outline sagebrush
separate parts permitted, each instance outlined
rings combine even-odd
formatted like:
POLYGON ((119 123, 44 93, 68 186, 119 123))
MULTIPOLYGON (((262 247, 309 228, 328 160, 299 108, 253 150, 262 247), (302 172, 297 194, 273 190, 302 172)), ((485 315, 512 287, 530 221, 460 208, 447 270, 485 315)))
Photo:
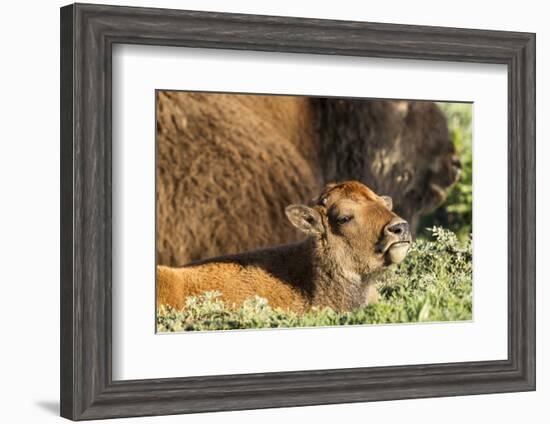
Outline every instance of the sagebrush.
POLYGON ((219 297, 220 293, 210 292, 197 297, 190 297, 184 310, 179 311, 169 307, 161 307, 157 312, 157 331, 162 332, 298 327, 417 322, 470 320, 472 316, 472 253, 471 238, 461 241, 450 231, 435 227, 430 229, 431 239, 420 239, 414 242, 406 260, 398 266, 389 269, 378 283, 381 298, 378 303, 365 306, 350 312, 337 312, 329 308, 314 309, 302 315, 280 309, 274 309, 263 299, 258 297, 250 299, 237 309, 229 308, 219 297))

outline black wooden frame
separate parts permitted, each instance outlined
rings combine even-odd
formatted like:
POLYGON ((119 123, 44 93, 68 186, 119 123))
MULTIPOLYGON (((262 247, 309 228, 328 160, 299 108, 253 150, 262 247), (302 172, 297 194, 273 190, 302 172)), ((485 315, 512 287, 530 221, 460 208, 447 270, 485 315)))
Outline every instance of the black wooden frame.
POLYGON ((535 390, 535 34, 509 32, 232 14, 75 4, 61 8, 61 380, 61 415, 74 420, 278 407, 535 390), (111 377, 111 124, 111 51, 115 43, 270 51, 505 64, 508 68, 509 127, 508 131, 508 303, 508 360, 419 365, 123 381, 113 381, 111 377))

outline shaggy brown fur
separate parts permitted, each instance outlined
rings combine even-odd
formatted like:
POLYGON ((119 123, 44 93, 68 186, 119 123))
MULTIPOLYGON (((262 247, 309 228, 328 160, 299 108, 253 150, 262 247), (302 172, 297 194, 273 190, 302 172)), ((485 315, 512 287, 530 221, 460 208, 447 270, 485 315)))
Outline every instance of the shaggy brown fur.
POLYGON ((312 198, 319 189, 321 178, 316 167, 318 161, 315 151, 300 141, 314 138, 307 98, 289 97, 224 95, 220 94, 160 92, 157 98, 157 264, 181 265, 190 261, 224 254, 240 252, 264 246, 287 243, 298 239, 298 234, 287 222, 284 212, 285 205, 312 198))
POLYGON ((257 295, 266 299, 271 306, 290 310, 301 313, 312 307, 331 307, 336 310, 351 310, 377 297, 372 278, 375 273, 387 265, 399 262, 404 258, 411 240, 407 224, 391 211, 391 199, 377 195, 365 186, 356 181, 329 185, 323 191, 313 207, 302 205, 292 205, 285 209, 291 224, 309 236, 304 242, 215 258, 191 264, 183 268, 157 267, 157 307, 168 305, 180 309, 185 307, 187 297, 209 291, 219 291, 224 301, 231 306, 239 306, 246 300, 257 295))
POLYGON ((201 93, 158 92, 157 105, 157 263, 174 266, 204 258, 297 241, 302 237, 287 221, 284 212, 285 206, 314 196, 325 183, 336 180, 355 179, 368 184, 376 191, 391 194, 397 211, 414 225, 419 215, 435 207, 443 200, 444 191, 456 178, 457 172, 454 148, 448 137, 445 118, 434 103, 328 99, 291 96, 268 96, 201 93))

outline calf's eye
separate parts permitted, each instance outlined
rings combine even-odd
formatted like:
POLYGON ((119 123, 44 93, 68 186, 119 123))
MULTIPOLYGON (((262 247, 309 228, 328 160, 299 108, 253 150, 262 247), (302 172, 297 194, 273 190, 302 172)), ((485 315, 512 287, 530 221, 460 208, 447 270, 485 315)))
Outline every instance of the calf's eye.
POLYGON ((344 216, 339 216, 337 219, 338 224, 345 224, 349 222, 353 219, 353 216, 342 215, 344 216))

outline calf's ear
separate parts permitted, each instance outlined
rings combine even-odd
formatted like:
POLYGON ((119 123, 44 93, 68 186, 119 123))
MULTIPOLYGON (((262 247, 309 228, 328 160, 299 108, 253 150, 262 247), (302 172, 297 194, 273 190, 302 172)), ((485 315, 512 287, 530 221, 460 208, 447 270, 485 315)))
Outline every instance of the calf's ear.
POLYGON ((322 224, 322 220, 319 212, 314 209, 304 205, 290 205, 284 210, 290 222, 297 228, 306 234, 315 235, 320 235, 324 232, 324 228, 322 224))
POLYGON ((384 202, 389 210, 392 210, 393 208, 393 202, 391 197, 389 196, 380 196, 380 197, 384 202))

